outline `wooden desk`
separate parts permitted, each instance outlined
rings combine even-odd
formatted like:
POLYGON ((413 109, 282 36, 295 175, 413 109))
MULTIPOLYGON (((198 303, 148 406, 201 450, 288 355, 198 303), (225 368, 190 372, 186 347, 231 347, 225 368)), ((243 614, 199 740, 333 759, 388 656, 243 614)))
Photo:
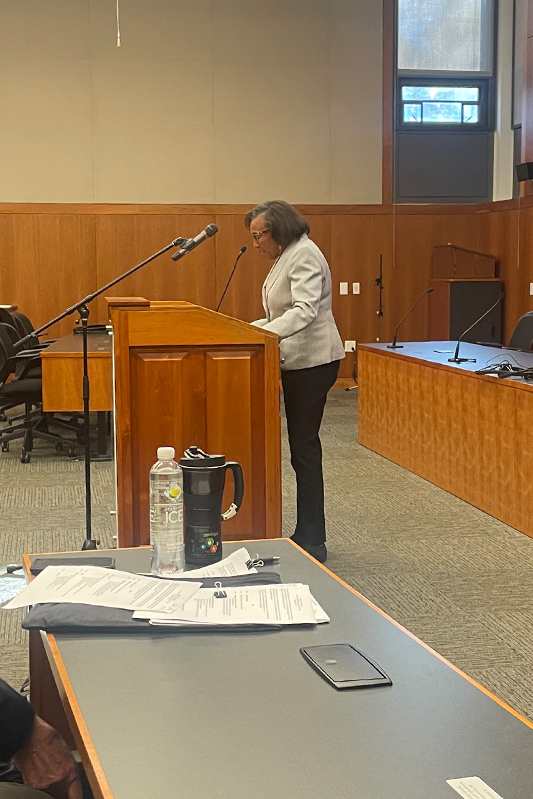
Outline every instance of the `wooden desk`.
POLYGON ((490 362, 508 360, 533 368, 533 354, 470 344, 461 344, 460 356, 477 358, 477 363, 449 364, 456 342, 434 342, 404 343, 402 350, 389 350, 385 344, 366 344, 358 346, 359 420, 359 443, 528 535, 533 537, 533 507, 531 490, 533 481, 533 384, 473 373, 490 362))
MULTIPOLYGON (((82 385, 83 366, 82 359, 82 335, 73 333, 58 340, 42 351, 43 408, 44 412, 83 412, 82 385)), ((88 335, 88 348, 90 388, 90 410, 95 411, 111 411, 113 406, 112 375, 112 337, 106 333, 97 333, 88 335)))
MULTIPOLYGON (((533 725, 443 659, 286 539, 251 542, 260 556, 279 555, 282 561, 275 567, 285 582, 299 581, 310 585, 313 595, 331 617, 331 623, 264 633, 150 632, 41 635, 53 675, 58 709, 64 708, 96 799, 173 799, 180 796, 189 799, 325 799, 453 799, 456 795, 445 780, 477 775, 505 799, 529 798, 533 781, 533 725), (391 676, 393 687, 336 692, 302 658, 299 647, 342 642, 352 643, 376 661, 391 676)), ((149 549, 114 550, 118 567, 128 571, 145 571, 149 562, 149 549)), ((31 697, 39 712, 47 716, 35 694, 37 673, 31 670, 31 697)), ((242 544, 228 544, 226 554, 242 544)))

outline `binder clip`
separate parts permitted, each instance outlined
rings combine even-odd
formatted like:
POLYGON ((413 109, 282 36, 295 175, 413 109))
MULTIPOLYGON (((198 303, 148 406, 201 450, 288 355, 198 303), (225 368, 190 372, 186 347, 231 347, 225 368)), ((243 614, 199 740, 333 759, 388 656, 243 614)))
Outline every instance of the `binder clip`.
POLYGON ((246 567, 250 570, 256 567, 260 567, 268 565, 277 565, 281 559, 279 556, 267 557, 259 558, 259 554, 256 554, 255 558, 249 558, 245 563, 246 567))
POLYGON ((217 589, 214 594, 214 597, 218 599, 223 598, 227 598, 227 592, 223 590, 222 589, 222 582, 218 581, 214 583, 214 587, 217 589))

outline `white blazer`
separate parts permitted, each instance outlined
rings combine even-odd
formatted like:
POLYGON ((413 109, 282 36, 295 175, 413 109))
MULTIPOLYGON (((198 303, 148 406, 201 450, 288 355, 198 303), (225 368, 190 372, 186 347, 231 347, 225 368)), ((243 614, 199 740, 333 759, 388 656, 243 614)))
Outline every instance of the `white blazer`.
POLYGON ((346 354, 331 311, 331 296, 332 292, 331 275, 327 261, 317 245, 304 234, 300 239, 290 244, 275 262, 263 285, 262 296, 266 318, 253 322, 253 324, 276 333, 280 340, 281 369, 286 370, 304 369, 342 359, 346 354))

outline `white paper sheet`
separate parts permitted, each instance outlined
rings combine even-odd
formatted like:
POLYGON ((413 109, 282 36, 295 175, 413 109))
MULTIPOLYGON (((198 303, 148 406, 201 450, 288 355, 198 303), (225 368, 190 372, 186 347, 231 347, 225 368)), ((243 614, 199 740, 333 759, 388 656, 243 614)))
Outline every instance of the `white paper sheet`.
POLYGON ((480 778, 476 776, 457 779, 451 779, 446 781, 448 785, 454 789, 464 799, 502 799, 502 797, 497 793, 480 778))
POLYGON ((179 573, 172 575, 165 575, 163 579, 177 580, 186 578, 186 579, 210 577, 220 577, 239 576, 249 574, 258 573, 255 567, 249 569, 245 564, 250 558, 248 550, 242 547, 217 563, 208 566, 179 573))
POLYGON ((180 609, 183 604, 192 597, 201 586, 200 582, 190 582, 172 583, 130 573, 93 566, 49 566, 42 572, 13 599, 5 605, 3 609, 10 609, 49 602, 73 603, 138 610, 143 610, 173 614, 180 609))
POLYGON ((225 599, 215 597, 216 588, 202 588, 175 614, 171 617, 161 614, 138 612, 134 613, 134 618, 148 618, 152 624, 173 624, 177 625, 190 624, 228 625, 263 624, 289 625, 298 624, 316 624, 316 619, 309 587, 305 585, 269 585, 245 587, 223 588, 227 595, 225 599))
POLYGON ((316 600, 311 594, 311 597, 316 623, 330 623, 330 618, 316 600))

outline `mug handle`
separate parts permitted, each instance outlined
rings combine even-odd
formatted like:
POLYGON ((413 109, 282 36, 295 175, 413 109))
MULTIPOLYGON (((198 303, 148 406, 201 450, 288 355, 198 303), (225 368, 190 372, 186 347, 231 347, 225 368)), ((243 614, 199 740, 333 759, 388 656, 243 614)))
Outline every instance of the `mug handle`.
POLYGON ((226 467, 232 469, 234 480, 234 495, 233 500, 228 510, 221 515, 222 521, 226 521, 236 515, 242 503, 244 491, 243 473, 240 464, 236 462, 227 462, 226 467))

